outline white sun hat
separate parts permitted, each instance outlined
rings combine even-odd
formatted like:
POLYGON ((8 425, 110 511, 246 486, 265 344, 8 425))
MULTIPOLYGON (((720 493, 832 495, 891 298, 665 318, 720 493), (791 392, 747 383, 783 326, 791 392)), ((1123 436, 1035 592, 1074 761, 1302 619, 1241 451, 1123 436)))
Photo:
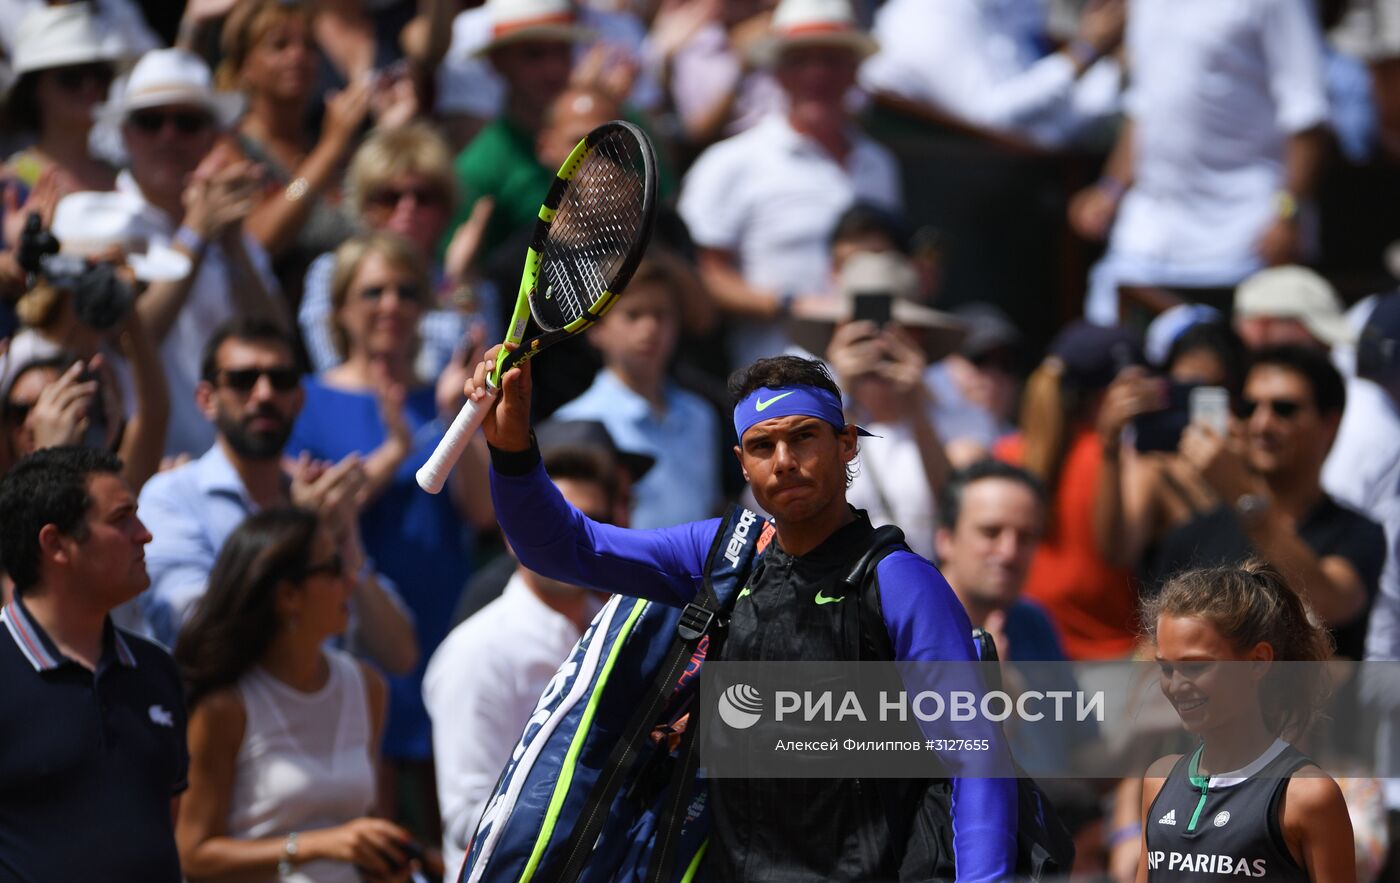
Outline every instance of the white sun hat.
POLYGON ((1355 330, 1347 322, 1344 313, 1345 308, 1335 289, 1327 280, 1308 268, 1290 265, 1267 268, 1248 278, 1237 287, 1234 298, 1234 314, 1236 318, 1266 317, 1298 319, 1312 335, 1329 347, 1354 342, 1355 330))
POLYGON ((100 62, 116 62, 124 56, 112 46, 104 43, 91 8, 85 1, 63 5, 38 7, 28 12, 19 23, 14 47, 12 69, 16 77, 35 71, 100 62))
POLYGON ((911 260, 896 252, 860 252, 847 259, 838 279, 838 297, 804 305, 802 315, 788 320, 788 332, 794 343, 815 354, 825 353, 836 326, 854 319, 856 297, 868 294, 886 294, 891 296, 890 318, 893 323, 913 333, 931 363, 957 350, 969 332, 967 323, 958 317, 921 304, 920 278, 911 260))
POLYGON ((117 245, 126 254, 126 262, 140 280, 151 282, 179 280, 188 276, 192 266, 188 256, 168 246, 151 244, 142 231, 143 200, 133 194, 118 192, 76 192, 63 197, 56 205, 50 231, 60 244, 60 253, 88 257, 104 252, 117 245))
POLYGON ((782 0, 773 14, 770 36, 755 42, 752 51, 752 61, 763 66, 772 66, 787 49, 807 46, 833 46, 850 49, 860 61, 878 51, 878 43, 858 25, 849 0, 782 0))
POLYGON ((161 49, 146 52, 133 68, 126 82, 99 111, 101 119, 119 126, 132 112, 144 109, 179 105, 201 107, 208 111, 220 129, 230 129, 241 116, 245 106, 244 96, 238 93, 215 91, 209 67, 200 57, 181 49, 161 49))
POLYGON ((588 42, 596 36, 592 31, 577 24, 574 11, 568 0, 488 0, 485 7, 491 23, 491 39, 473 54, 485 55, 498 48, 525 41, 588 42))

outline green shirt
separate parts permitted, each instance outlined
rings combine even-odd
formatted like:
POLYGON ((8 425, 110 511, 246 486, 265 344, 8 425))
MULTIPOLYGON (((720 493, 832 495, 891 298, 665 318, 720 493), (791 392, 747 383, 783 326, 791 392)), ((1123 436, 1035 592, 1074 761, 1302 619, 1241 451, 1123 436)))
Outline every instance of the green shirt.
MULTIPOLYGON (((485 125, 454 161, 461 199, 459 209, 442 241, 440 250, 444 251, 457 227, 465 221, 479 198, 488 194, 496 200, 482 243, 481 257, 488 262, 492 253, 514 235, 537 219, 540 206, 555 178, 555 170, 542 167, 536 158, 535 135, 520 128, 502 115, 485 125)), ((658 154, 659 197, 666 200, 674 190, 675 184, 666 156, 658 154)), ((634 112, 623 116, 650 132, 634 112)))
POLYGON ((448 230, 448 238, 469 215, 477 200, 484 195, 491 195, 496 202, 483 238, 481 255, 486 258, 516 232, 533 222, 554 178, 554 172, 543 167, 536 161, 535 137, 501 116, 487 124, 456 158, 455 169, 462 199, 457 214, 448 230))

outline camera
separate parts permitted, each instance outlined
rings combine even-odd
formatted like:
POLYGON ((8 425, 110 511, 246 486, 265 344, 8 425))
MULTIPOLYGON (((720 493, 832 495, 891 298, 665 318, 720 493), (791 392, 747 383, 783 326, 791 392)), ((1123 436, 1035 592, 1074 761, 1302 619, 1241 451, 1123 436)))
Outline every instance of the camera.
POLYGON ((26 221, 16 253, 17 262, 32 278, 42 278, 55 288, 71 292, 76 315, 80 321, 94 330, 105 331, 115 326, 128 312, 135 296, 134 286, 117 274, 116 266, 106 263, 92 263, 81 257, 59 254, 60 244, 50 231, 45 230, 38 214, 30 214, 26 221))

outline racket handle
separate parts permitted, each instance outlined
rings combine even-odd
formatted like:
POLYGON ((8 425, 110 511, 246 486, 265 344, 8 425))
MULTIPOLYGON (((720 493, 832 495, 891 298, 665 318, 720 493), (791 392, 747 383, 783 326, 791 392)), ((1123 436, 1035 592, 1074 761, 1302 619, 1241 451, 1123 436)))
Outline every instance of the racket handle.
POLYGON ((421 488, 431 494, 439 494, 445 483, 448 475, 471 438, 480 427, 500 391, 488 384, 486 388, 487 397, 479 402, 469 401, 465 403, 428 460, 416 473, 416 480, 421 488))

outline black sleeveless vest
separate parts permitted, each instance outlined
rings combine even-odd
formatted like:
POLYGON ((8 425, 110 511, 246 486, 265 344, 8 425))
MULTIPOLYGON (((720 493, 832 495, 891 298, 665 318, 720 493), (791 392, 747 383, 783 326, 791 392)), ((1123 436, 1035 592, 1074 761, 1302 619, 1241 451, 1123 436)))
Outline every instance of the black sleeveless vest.
MULTIPOLYGON (((812 881, 892 881, 902 879, 899 867, 911 824, 928 788, 928 781, 832 779, 716 779, 709 782, 715 832, 711 839, 711 872, 718 880, 793 883, 812 881)), ((754 568, 733 609, 719 659, 726 661, 802 661, 862 659, 862 603, 838 585, 871 544, 874 531, 863 511, 807 555, 793 557, 772 543, 754 568)), ((865 592, 879 591, 868 580, 865 592)), ((868 625, 885 629, 883 622, 868 625)))
POLYGON ((1264 879, 1271 881, 1308 881, 1307 873, 1294 860, 1283 838, 1279 806, 1293 771, 1312 762, 1290 745, 1274 745, 1275 754, 1257 772, 1242 781, 1210 788, 1208 778, 1194 775, 1201 750, 1177 760, 1144 819, 1148 856, 1148 879, 1154 883, 1181 881, 1264 879))

